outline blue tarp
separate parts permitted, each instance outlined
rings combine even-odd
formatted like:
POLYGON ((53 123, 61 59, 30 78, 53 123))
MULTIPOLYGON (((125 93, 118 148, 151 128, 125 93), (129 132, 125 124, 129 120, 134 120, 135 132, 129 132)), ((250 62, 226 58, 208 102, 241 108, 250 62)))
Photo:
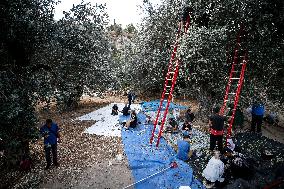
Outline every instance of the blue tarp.
MULTIPOLYGON (((153 126, 140 124, 136 128, 128 130, 129 131, 122 130, 122 138, 124 146, 124 150, 127 156, 129 163, 135 182, 136 182, 162 170, 163 169, 169 167, 171 162, 176 161, 178 164, 178 168, 172 168, 167 170, 136 185, 135 186, 136 189, 177 189, 181 186, 190 186, 192 189, 203 188, 205 187, 197 180, 193 176, 193 171, 190 166, 186 163, 176 158, 176 152, 167 143, 163 138, 161 138, 159 148, 156 148, 155 145, 151 146, 149 145, 149 141, 151 133, 153 126)), ((138 117, 138 121, 144 122, 145 115, 139 112, 138 117)))
MULTIPOLYGON (((160 103, 160 100, 154 100, 156 101, 144 102, 141 103, 142 111, 146 112, 149 111, 157 111, 159 107, 160 103)), ((187 109, 187 106, 183 106, 181 105, 175 104, 171 102, 169 106, 170 111, 171 110, 176 109, 184 110, 187 109)), ((163 107, 165 107, 167 103, 168 102, 163 102, 163 107)))

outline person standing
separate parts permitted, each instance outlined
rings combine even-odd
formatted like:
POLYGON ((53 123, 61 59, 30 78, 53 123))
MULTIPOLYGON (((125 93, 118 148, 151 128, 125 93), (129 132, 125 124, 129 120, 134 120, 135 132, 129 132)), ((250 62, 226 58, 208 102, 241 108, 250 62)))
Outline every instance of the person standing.
POLYGON ((52 154, 53 159, 53 163, 57 168, 59 165, 57 155, 57 142, 60 142, 60 130, 57 124, 52 121, 51 119, 47 119, 46 122, 46 124, 41 127, 40 130, 41 135, 44 137, 44 144, 45 156, 47 164, 45 170, 49 169, 51 165, 51 152, 52 154))
POLYGON ((255 132, 256 127, 257 129, 257 133, 261 133, 261 127, 262 123, 265 110, 263 103, 259 100, 256 100, 253 105, 252 107, 251 116, 252 114, 251 131, 254 132, 255 132))
POLYGON ((132 100, 132 95, 131 91, 129 91, 127 96, 128 98, 129 105, 128 106, 130 107, 132 100))
POLYGON ((224 125, 225 117, 220 115, 219 114, 220 109, 219 107, 215 107, 213 110, 213 114, 214 115, 210 116, 209 120, 210 142, 210 150, 213 151, 217 143, 218 149, 220 151, 224 150, 223 149, 223 139, 224 125))

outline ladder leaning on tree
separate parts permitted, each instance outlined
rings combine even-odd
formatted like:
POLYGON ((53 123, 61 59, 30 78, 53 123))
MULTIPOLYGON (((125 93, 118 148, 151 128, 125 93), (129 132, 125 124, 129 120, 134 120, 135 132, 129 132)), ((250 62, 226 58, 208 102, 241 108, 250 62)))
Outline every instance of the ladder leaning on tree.
POLYGON ((173 93, 179 71, 179 67, 181 63, 181 61, 180 57, 177 57, 177 53, 181 38, 184 33, 186 34, 188 30, 190 22, 190 15, 188 14, 186 21, 186 23, 180 22, 179 21, 178 30, 176 36, 176 40, 173 46, 173 50, 171 56, 168 66, 166 77, 164 82, 164 86, 160 101, 159 107, 158 109, 156 118, 154 122, 154 126, 150 140, 150 144, 152 144, 154 140, 155 136, 157 138, 156 147, 158 147, 163 130, 164 124, 165 124, 169 108, 170 103, 173 98, 173 93), (159 128, 158 135, 155 134, 158 123, 161 123, 159 128), (164 110, 162 118, 160 117, 161 111, 162 110, 164 110))
POLYGON ((242 85, 243 87, 244 78, 246 67, 248 60, 248 53, 247 49, 244 49, 241 43, 241 39, 243 38, 243 26, 242 24, 239 32, 237 36, 237 42, 234 52, 233 60, 230 73, 229 75, 229 79, 226 87, 225 92, 223 103, 223 104, 220 111, 220 115, 226 115, 229 113, 230 109, 227 105, 231 106, 232 102, 233 104, 232 110, 232 114, 233 115, 229 116, 228 123, 228 127, 227 132, 226 141, 231 137, 232 129, 233 124, 238 103, 240 96, 242 85), (242 53, 241 57, 239 54, 242 53))

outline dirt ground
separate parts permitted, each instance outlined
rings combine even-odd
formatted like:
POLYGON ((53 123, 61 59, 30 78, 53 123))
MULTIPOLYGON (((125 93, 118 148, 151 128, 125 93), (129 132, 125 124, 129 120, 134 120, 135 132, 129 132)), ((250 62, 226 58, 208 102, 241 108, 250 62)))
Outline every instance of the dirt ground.
MULTIPOLYGON (((90 98, 86 97, 82 98, 81 102, 78 108, 74 111, 61 113, 56 111, 48 112, 39 111, 39 127, 44 123, 47 118, 52 118, 61 128, 62 132, 62 141, 58 146, 60 168, 52 167, 50 170, 44 171, 45 161, 43 149, 43 139, 31 144, 31 155, 33 159, 33 167, 30 173, 22 173, 15 171, 11 172, 6 175, 9 180, 14 182, 8 184, 9 188, 98 188, 103 189, 122 188, 134 182, 129 168, 127 159, 123 151, 123 145, 120 137, 108 137, 85 134, 82 132, 94 123, 94 121, 77 121, 75 118, 91 112, 112 102, 126 102, 126 97, 122 96, 118 97, 111 96, 103 99, 98 97, 90 98)), ((265 124, 263 128, 263 135, 274 140, 284 143, 284 129, 281 127, 269 126, 265 124)), ((175 100, 176 103, 192 107, 193 112, 197 113, 198 107, 196 102, 187 100, 175 100)), ((194 123, 203 130, 207 127, 207 123, 201 121, 194 123)), ((247 121, 246 130, 250 127, 247 121)))
POLYGON ((120 137, 108 137, 84 134, 83 131, 95 123, 92 121, 77 121, 76 118, 104 106, 113 100, 111 99, 106 99, 95 98, 91 99, 83 99, 80 105, 75 111, 69 112, 59 113, 55 111, 51 112, 39 112, 40 127, 48 117, 52 119, 61 127, 62 142, 58 144, 58 152, 60 167, 53 167, 49 170, 44 170, 45 162, 43 147, 43 139, 31 144, 31 155, 33 159, 33 169, 25 175, 16 171, 9 176, 17 176, 18 179, 13 182, 15 183, 10 183, 10 188, 94 188, 103 189, 122 188, 132 183, 133 181, 131 171, 128 167, 128 162, 123 151, 123 145, 120 137))

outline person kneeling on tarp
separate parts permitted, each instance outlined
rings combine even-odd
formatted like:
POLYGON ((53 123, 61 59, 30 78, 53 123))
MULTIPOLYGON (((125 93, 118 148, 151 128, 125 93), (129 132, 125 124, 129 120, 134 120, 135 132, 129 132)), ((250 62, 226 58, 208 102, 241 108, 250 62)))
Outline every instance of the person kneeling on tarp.
POLYGON ((190 122, 186 122, 183 124, 182 131, 183 136, 187 136, 186 135, 190 137, 192 134, 192 126, 190 122))
POLYGON ((185 135, 184 137, 183 135, 183 140, 178 140, 177 145, 177 158, 182 160, 184 161, 188 161, 190 156, 191 156, 190 145, 190 140, 189 136, 185 135))
POLYGON ((221 182, 225 181, 224 180, 224 178, 222 178, 224 171, 224 164, 220 159, 220 153, 219 151, 215 151, 214 154, 215 155, 211 158, 206 166, 206 168, 204 169, 202 174, 205 178, 206 179, 205 184, 206 188, 212 188, 215 184, 216 181, 221 182))
POLYGON ((111 115, 118 115, 118 108, 117 104, 114 104, 112 108, 112 112, 111 115))
POLYGON ((126 127, 125 125, 126 129, 129 129, 129 127, 134 128, 137 126, 137 116, 135 110, 132 110, 131 114, 130 115, 130 121, 129 119, 126 123, 126 127))
POLYGON ((175 121, 174 117, 170 117, 169 120, 169 124, 166 129, 167 132, 172 133, 177 133, 178 131, 178 124, 176 120, 175 121))
POLYGON ((225 148, 224 147, 224 152, 230 152, 228 153, 239 152, 240 151, 239 147, 235 144, 231 138, 230 138, 228 139, 227 140, 227 144, 225 148))
POLYGON ((125 105, 125 106, 122 111, 123 116, 128 116, 129 114, 130 107, 126 104, 125 105))

